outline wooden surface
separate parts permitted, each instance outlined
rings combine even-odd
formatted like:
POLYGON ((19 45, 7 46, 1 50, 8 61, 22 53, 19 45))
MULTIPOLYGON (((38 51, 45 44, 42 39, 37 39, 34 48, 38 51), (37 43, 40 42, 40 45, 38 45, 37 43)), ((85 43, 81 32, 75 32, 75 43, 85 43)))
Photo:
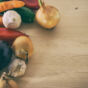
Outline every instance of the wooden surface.
POLYGON ((28 67, 26 74, 22 78, 18 80, 19 86, 19 88, 88 88, 88 0, 45 0, 46 3, 49 4, 53 5, 59 9, 61 17, 61 21, 60 22, 54 30, 50 31, 45 30, 41 27, 35 22, 34 24, 25 24, 19 29, 23 32, 27 33, 31 38, 33 42, 34 48, 34 52, 29 64, 28 67))

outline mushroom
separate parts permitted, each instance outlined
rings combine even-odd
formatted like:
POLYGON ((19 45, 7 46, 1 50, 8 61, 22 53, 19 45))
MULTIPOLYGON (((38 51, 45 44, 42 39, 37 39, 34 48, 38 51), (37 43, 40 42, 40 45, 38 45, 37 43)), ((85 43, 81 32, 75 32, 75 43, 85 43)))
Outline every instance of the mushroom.
POLYGON ((21 17, 16 11, 12 10, 7 10, 9 11, 5 12, 2 19, 3 19, 3 23, 6 28, 14 29, 18 28, 21 24, 21 17))

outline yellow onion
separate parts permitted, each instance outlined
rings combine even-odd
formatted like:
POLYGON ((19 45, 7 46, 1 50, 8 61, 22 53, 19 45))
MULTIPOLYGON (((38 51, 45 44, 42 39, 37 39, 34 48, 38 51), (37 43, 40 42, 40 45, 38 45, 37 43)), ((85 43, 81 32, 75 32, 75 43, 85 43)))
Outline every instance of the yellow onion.
POLYGON ((26 36, 20 36, 19 38, 18 36, 14 42, 13 41, 12 48, 14 52, 16 54, 14 55, 25 60, 27 59, 27 54, 29 59, 32 55, 33 51, 33 47, 32 42, 30 38, 26 36))
POLYGON ((43 27, 49 29, 54 28, 58 23, 60 19, 60 17, 59 10, 56 8, 52 6, 46 5, 44 3, 43 1, 39 9, 36 13, 36 21, 43 27))

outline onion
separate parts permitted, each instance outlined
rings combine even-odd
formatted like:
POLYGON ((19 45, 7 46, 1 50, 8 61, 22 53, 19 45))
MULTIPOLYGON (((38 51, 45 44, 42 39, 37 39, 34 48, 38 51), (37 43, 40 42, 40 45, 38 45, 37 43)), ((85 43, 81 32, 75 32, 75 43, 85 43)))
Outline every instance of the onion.
POLYGON ((20 58, 26 60, 26 59, 31 57, 33 52, 33 47, 32 42, 30 38, 26 36, 20 36, 16 38, 12 45, 12 48, 14 52, 15 56, 20 58))
POLYGON ((58 23, 60 19, 60 17, 59 10, 56 8, 52 6, 46 5, 44 4, 46 3, 42 2, 40 7, 38 11, 36 13, 36 20, 41 26, 45 28, 50 29, 54 28, 58 23))

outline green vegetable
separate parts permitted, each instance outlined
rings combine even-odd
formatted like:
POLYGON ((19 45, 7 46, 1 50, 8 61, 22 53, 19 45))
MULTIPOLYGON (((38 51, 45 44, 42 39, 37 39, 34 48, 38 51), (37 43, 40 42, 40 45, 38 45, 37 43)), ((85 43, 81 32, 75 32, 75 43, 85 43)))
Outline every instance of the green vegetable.
POLYGON ((43 5, 41 4, 41 0, 38 0, 39 4, 39 6, 43 5))
POLYGON ((32 23, 34 20, 35 16, 34 12, 30 9, 26 7, 23 7, 14 9, 16 11, 20 14, 23 22, 26 23, 32 23))

